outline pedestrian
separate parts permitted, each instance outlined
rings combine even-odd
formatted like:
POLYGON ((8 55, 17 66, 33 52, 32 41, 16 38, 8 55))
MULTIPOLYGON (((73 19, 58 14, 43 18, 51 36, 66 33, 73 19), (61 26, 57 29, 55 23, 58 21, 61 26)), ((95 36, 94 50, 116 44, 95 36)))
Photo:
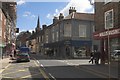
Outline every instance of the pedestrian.
POLYGON ((94 52, 91 52, 90 57, 89 64, 91 61, 93 65, 94 56, 94 52))
POLYGON ((100 54, 100 52, 99 51, 95 51, 94 55, 95 63, 95 64, 99 64, 100 54))
POLYGON ((14 50, 14 57, 16 57, 16 50, 14 50))

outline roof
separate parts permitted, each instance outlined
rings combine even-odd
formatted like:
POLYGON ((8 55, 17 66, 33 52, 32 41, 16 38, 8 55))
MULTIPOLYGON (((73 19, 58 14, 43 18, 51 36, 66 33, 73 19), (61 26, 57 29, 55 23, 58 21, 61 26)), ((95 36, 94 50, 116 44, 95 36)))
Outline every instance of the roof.
POLYGON ((74 12, 65 17, 65 19, 76 19, 83 20, 94 21, 94 14, 90 13, 78 13, 74 12))

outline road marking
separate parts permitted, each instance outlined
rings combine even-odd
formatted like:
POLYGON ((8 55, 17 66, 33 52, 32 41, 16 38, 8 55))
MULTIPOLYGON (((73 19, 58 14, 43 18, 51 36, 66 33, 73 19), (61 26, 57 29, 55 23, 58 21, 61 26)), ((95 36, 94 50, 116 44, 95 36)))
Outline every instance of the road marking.
POLYGON ((12 77, 2 76, 2 78, 14 78, 12 77))
POLYGON ((4 69, 0 70, 0 73, 1 75, 3 71, 11 65, 12 64, 8 64, 4 69))
POLYGON ((49 75, 55 80, 56 80, 54 76, 50 75, 52 74, 50 72, 49 75))
POLYGON ((38 59, 37 62, 38 63, 39 63, 38 59))
POLYGON ((2 75, 15 74, 13 73, 24 72, 27 70, 17 70, 19 71, 11 72, 3 74, 2 75))
POLYGON ((36 75, 40 75, 40 73, 36 74, 30 75, 28 75, 20 78, 31 78, 31 77, 36 75))
MULTIPOLYGON (((38 65, 38 69, 43 76, 46 80, 51 80, 49 78, 41 68, 39 68, 39 66, 36 62, 35 60, 34 62, 37 67, 38 65)), ((35 57, 34 59, 36 60, 35 57)))

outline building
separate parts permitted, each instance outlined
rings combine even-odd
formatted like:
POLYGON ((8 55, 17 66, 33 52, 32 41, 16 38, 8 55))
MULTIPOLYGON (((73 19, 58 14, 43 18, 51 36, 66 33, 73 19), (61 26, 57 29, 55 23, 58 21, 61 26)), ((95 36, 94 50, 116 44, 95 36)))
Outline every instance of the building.
POLYGON ((28 39, 31 35, 32 34, 28 31, 24 31, 20 33, 19 34, 16 38, 16 48, 18 48, 22 46, 28 46, 26 45, 27 37, 28 39))
POLYGON ((42 55, 46 55, 53 56, 59 58, 68 58, 81 57, 85 57, 89 56, 92 49, 93 43, 92 43, 93 38, 92 36, 94 24, 94 14, 86 13, 80 13, 76 12, 75 8, 74 7, 70 7, 69 11, 69 15, 65 17, 64 17, 62 13, 60 13, 59 17, 54 17, 53 22, 52 24, 47 26, 48 25, 42 25, 42 28, 40 28, 39 18, 38 16, 37 27, 36 26, 35 31, 28 39, 27 44, 29 44, 28 46, 30 47, 32 52, 34 52, 38 53, 42 55), (76 53, 80 51, 82 52, 80 53, 76 53))
POLYGON ((81 56, 85 57, 89 56, 90 52, 92 48, 92 36, 94 24, 94 14, 84 13, 80 13, 76 12, 75 8, 74 7, 70 7, 69 11, 69 15, 65 17, 64 17, 62 13, 60 13, 59 18, 55 17, 54 16, 53 22, 54 23, 50 25, 44 28, 43 27, 44 33, 44 53, 47 54, 57 57, 66 58, 72 58, 76 56, 81 56), (77 52, 80 51, 81 51, 80 55, 79 53, 77 54, 77 52))
POLYGON ((105 0, 105 2, 95 2, 95 31, 93 35, 95 40, 96 40, 100 41, 100 45, 95 45, 100 49, 102 56, 102 63, 105 63, 105 60, 109 58, 107 57, 110 56, 110 53, 117 49, 119 49, 120 51, 120 1, 116 2, 110 2, 113 0, 105 0))
POLYGON ((1 39, 0 43, 2 46, 2 53, 7 53, 5 52, 9 50, 9 52, 11 47, 11 49, 15 48, 15 46, 11 44, 15 43, 16 37, 16 32, 15 34, 16 26, 16 17, 17 19, 16 14, 16 2, 0 2, 0 24, 1 26, 0 27, 2 31, 1 30, 1 35, 0 36, 2 36, 1 39))
POLYGON ((41 31, 42 31, 40 27, 40 24, 39 17, 38 15, 37 25, 35 29, 35 31, 32 31, 32 35, 31 36, 27 38, 27 43, 26 41, 27 45, 27 48, 28 46, 31 50, 31 52, 39 53, 40 51, 40 42, 39 38, 41 38, 39 36, 41 35, 41 31))

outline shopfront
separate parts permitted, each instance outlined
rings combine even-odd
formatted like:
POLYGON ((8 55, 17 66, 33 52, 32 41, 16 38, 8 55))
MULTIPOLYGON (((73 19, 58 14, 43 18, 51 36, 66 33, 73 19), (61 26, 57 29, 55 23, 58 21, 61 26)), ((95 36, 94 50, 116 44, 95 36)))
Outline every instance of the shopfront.
POLYGON ((103 57, 109 58, 108 57, 108 52, 109 50, 110 54, 115 50, 120 50, 120 28, 113 28, 111 29, 99 32, 95 32, 93 35, 95 40, 100 40, 100 47, 99 45, 101 52, 101 54, 105 55, 103 57))

